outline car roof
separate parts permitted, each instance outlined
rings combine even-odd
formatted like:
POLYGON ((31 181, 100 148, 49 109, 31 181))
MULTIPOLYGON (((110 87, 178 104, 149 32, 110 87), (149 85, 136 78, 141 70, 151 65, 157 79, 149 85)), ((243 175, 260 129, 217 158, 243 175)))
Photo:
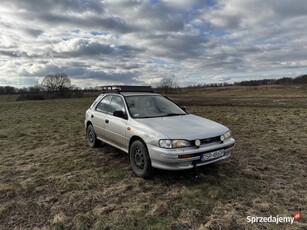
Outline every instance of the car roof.
POLYGON ((159 95, 161 94, 146 92, 122 92, 121 94, 125 96, 133 96, 148 95, 159 95))
POLYGON ((101 94, 101 96, 106 95, 123 95, 124 97, 129 96, 142 96, 155 95, 159 95, 161 94, 146 92, 127 92, 113 93, 109 93, 105 92, 107 93, 101 94))

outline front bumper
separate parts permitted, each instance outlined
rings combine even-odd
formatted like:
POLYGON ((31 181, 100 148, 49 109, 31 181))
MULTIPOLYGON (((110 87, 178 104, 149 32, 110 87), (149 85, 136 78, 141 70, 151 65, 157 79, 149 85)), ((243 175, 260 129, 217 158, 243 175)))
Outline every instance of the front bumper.
POLYGON ((147 145, 149 153, 151 159, 152 167, 157 168, 169 170, 177 170, 190 169, 195 167, 204 165, 208 164, 228 158, 231 154, 231 150, 235 147, 235 139, 231 138, 221 143, 214 143, 202 145, 198 148, 194 147, 181 148, 175 149, 167 149, 151 145, 147 145), (220 157, 205 161, 201 161, 201 154, 213 152, 220 149, 224 149, 224 155, 220 157))

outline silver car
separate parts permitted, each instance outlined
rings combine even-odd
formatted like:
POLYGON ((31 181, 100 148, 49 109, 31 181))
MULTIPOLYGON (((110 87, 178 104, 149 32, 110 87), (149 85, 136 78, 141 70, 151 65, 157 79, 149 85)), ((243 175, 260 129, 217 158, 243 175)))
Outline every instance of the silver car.
POLYGON ((102 95, 101 93, 97 98, 86 112, 85 117, 85 126, 87 135, 87 139, 90 147, 96 147, 102 142, 109 144, 129 154, 130 161, 133 172, 138 176, 144 178, 152 176, 153 168, 171 170, 179 170, 188 169, 222 160, 227 158, 231 155, 231 151, 235 145, 235 141, 231 136, 230 130, 226 127, 216 122, 188 113, 182 108, 167 98, 159 94, 153 93, 151 87, 120 86, 104 87, 102 95))

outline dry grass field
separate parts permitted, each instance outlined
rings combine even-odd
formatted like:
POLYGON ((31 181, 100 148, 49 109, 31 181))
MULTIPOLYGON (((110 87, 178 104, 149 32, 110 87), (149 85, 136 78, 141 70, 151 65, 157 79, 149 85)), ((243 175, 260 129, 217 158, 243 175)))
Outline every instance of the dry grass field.
POLYGON ((175 172, 158 170, 152 179, 145 180, 134 176, 130 168, 128 156, 115 148, 105 145, 97 149, 91 149, 87 146, 83 122, 85 110, 89 107, 93 98, 0 103, 0 229, 307 229, 307 86, 292 86, 290 87, 234 87, 183 91, 169 96, 181 104, 187 106, 189 112, 217 121, 229 127, 232 131, 237 144, 232 156, 228 160, 194 170, 175 172), (293 216, 294 212, 300 212, 303 217, 292 225, 287 223, 261 223, 255 224, 247 223, 247 216, 293 216))

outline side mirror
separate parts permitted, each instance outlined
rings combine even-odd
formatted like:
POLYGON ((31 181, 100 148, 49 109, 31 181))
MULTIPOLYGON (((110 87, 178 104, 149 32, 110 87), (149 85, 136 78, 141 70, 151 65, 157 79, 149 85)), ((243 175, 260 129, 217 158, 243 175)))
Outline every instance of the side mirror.
POLYGON ((127 117, 126 113, 121 110, 117 110, 113 112, 113 116, 125 119, 127 119, 127 117))
POLYGON ((181 108, 183 111, 187 113, 187 107, 185 106, 181 106, 181 108))

